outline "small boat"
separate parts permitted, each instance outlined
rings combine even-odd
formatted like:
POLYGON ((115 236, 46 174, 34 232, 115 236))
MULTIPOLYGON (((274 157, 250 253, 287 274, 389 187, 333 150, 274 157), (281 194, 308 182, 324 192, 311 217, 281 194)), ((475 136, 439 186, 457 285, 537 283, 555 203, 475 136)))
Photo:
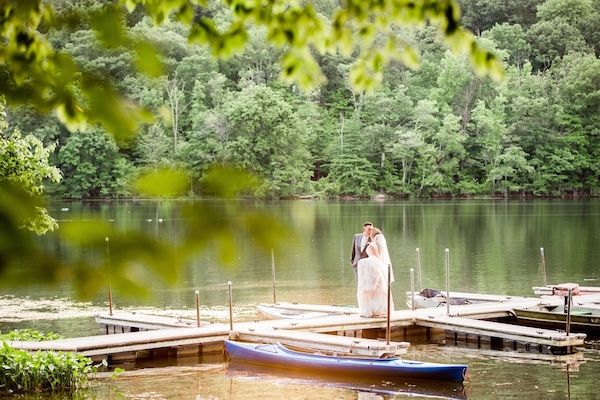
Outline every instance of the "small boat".
POLYGON ((272 319, 302 319, 317 318, 332 315, 347 315, 357 313, 358 309, 352 307, 330 306, 291 303, 283 302, 279 302, 277 303, 261 303, 257 305, 257 309, 258 313, 267 318, 272 319))
POLYGON ((265 365, 273 367, 297 370, 309 370, 326 374, 343 375, 354 375, 364 377, 368 376, 389 379, 408 378, 460 382, 466 380, 468 369, 466 365, 456 364, 441 364, 404 360, 398 357, 384 358, 354 357, 318 354, 292 350, 280 344, 265 344, 247 343, 225 340, 225 348, 230 360, 265 365))
POLYGON ((438 381, 415 379, 383 380, 376 377, 365 377, 353 375, 344 376, 338 375, 334 377, 321 373, 302 370, 278 369, 263 365, 232 362, 228 364, 226 372, 229 377, 236 378, 250 378, 262 382, 275 380, 279 384, 286 384, 286 381, 295 384, 320 387, 351 390, 357 393, 359 399, 382 399, 403 398, 407 397, 423 399, 466 400, 467 394, 464 382, 438 381))
MULTIPOLYGON (((427 308, 435 308, 443 305, 445 306, 447 302, 447 296, 441 291, 427 288, 419 292, 412 293, 410 291, 406 293, 406 303, 409 308, 413 307, 412 303, 414 298, 414 309, 427 308)), ((453 305, 472 304, 474 302, 465 297, 460 297, 450 296, 450 304, 453 305)))
MULTIPOLYGON (((460 305, 483 304, 500 303, 518 300, 525 300, 525 297, 503 295, 487 294, 464 292, 450 292, 449 297, 449 301, 450 305, 460 305)), ((414 309, 427 308, 433 308, 442 306, 446 307, 448 297, 445 291, 426 288, 419 292, 406 291, 406 303, 409 308, 413 308, 412 303, 414 298, 414 309)))
MULTIPOLYGON (((565 330, 567 314, 564 305, 547 305, 541 304, 537 306, 521 309, 514 309, 513 311, 518 321, 524 324, 542 327, 565 330)), ((600 308, 594 307, 576 306, 572 306, 570 318, 570 331, 584 333, 596 337, 600 336, 600 308)))
POLYGON ((259 313, 263 316, 269 319, 303 319, 316 318, 331 315, 330 313, 314 311, 298 310, 288 309, 276 307, 268 304, 260 304, 256 306, 259 313))
POLYGON ((567 296, 569 288, 571 290, 573 296, 598 295, 600 294, 600 287, 596 286, 580 286, 574 283, 562 283, 560 284, 551 284, 544 286, 536 286, 532 287, 534 294, 539 295, 547 295, 551 296, 556 295, 563 296, 567 296))

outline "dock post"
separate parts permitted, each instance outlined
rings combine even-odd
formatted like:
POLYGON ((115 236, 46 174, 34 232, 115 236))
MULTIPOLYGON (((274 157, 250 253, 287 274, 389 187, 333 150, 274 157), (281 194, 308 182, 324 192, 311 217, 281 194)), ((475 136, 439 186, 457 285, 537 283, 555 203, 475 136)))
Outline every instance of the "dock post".
POLYGON ((410 268, 410 275, 411 295, 411 309, 414 310, 415 310, 415 304, 414 285, 414 269, 412 268, 410 268))
POLYGON ((570 287, 568 290, 567 306, 566 313, 566 335, 569 336, 570 332, 570 328, 571 310, 572 294, 572 290, 570 287))
POLYGON ((108 297, 109 311, 109 315, 111 316, 113 315, 112 298, 112 292, 111 285, 109 282, 108 289, 108 297))
POLYGON ((450 301, 449 280, 449 250, 447 247, 445 250, 445 260, 446 280, 446 295, 447 311, 447 315, 451 314, 450 313, 450 301))
POLYGON ((200 324, 200 307, 199 290, 195 290, 195 299, 196 313, 197 325, 199 328, 200 324))
POLYGON ((276 279, 275 268, 274 251, 272 247, 271 251, 271 255, 272 273, 272 277, 273 297, 273 304, 275 304, 277 303, 276 298, 276 279))
MULTIPOLYGON (((111 316, 113 315, 112 298, 112 291, 111 284, 109 281, 108 290, 108 297, 109 311, 109 315, 111 316)), ((109 241, 109 237, 105 237, 106 246, 107 258, 107 266, 110 267, 110 258, 109 241)))
POLYGON ((422 288, 422 279, 421 266, 420 249, 418 248, 416 248, 417 268, 417 272, 419 289, 420 293, 423 289, 422 288))
POLYGON ((233 311, 232 306, 233 308, 232 291, 232 285, 231 281, 228 281, 228 288, 229 308, 229 312, 230 326, 230 330, 233 330, 233 311))
POLYGON ((546 268, 545 263, 544 248, 542 247, 540 248, 541 264, 541 269, 543 282, 543 286, 547 286, 546 268))
POLYGON ((389 347, 390 344, 391 328, 390 320, 391 310, 390 311, 391 303, 391 267, 392 269, 391 263, 388 263, 387 284, 387 312, 386 339, 386 343, 389 347))

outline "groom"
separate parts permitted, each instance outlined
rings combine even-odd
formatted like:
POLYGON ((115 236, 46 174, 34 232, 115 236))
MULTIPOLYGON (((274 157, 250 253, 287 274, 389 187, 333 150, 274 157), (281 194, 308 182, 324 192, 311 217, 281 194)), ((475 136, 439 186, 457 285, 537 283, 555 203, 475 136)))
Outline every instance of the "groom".
POLYGON ((355 234, 353 238, 353 243, 351 255, 351 262, 355 275, 356 280, 357 278, 357 265, 360 259, 367 257, 366 249, 373 226, 372 222, 365 222, 363 225, 363 232, 355 234))

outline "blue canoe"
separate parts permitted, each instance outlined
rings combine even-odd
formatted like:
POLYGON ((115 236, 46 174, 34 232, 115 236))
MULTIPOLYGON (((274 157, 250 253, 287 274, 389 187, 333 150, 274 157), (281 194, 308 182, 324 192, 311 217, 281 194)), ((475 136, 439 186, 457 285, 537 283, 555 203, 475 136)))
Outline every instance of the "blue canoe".
POLYGON ((441 364, 404 360, 400 358, 369 358, 345 356, 334 356, 301 352, 292 350, 280 344, 265 344, 247 343, 225 340, 225 348, 230 360, 271 366, 272 367, 321 372, 330 374, 356 375, 389 379, 400 378, 405 379, 409 378, 460 382, 464 381, 467 375, 467 366, 456 364, 441 364))

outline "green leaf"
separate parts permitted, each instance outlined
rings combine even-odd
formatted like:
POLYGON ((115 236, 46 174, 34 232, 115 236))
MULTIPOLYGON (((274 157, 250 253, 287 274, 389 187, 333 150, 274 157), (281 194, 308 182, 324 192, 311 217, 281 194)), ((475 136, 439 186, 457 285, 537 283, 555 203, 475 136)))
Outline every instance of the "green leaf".
POLYGON ((160 77, 164 72, 164 66, 159 56, 159 52, 150 42, 144 41, 138 41, 135 46, 136 57, 135 60, 136 68, 141 72, 151 77, 160 77))
POLYGON ((107 6, 102 8, 92 16, 92 23, 98 39, 106 48, 114 48, 128 44, 127 43, 127 34, 125 31, 123 23, 123 16, 119 7, 107 6))
POLYGON ((218 166, 213 166, 204 175, 202 182, 202 192, 209 195, 213 195, 222 198, 232 198, 244 193, 253 193, 260 186, 260 179, 246 170, 230 167, 218 166))
POLYGON ((181 169, 176 169, 164 168, 144 174, 137 179, 135 183, 135 188, 139 193, 153 197, 164 198, 170 198, 180 196, 185 194, 189 188, 190 179, 187 173, 181 169))

